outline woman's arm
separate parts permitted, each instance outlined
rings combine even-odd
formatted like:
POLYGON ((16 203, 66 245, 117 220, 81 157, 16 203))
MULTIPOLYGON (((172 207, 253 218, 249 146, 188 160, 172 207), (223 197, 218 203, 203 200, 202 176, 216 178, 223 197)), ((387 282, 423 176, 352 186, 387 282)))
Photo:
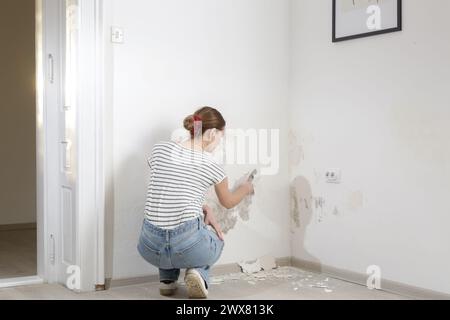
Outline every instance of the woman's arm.
POLYGON ((220 183, 215 186, 215 190, 221 205, 228 209, 231 209, 238 205, 246 196, 252 194, 254 191, 253 184, 248 181, 245 182, 232 193, 229 189, 228 177, 220 183))

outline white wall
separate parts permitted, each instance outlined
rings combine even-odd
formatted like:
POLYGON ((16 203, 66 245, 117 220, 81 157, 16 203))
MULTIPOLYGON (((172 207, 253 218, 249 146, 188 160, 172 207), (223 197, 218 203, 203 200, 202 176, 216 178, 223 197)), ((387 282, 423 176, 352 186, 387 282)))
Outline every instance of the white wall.
MULTIPOLYGON (((241 222, 228 235, 223 256, 219 263, 230 263, 253 258, 269 253, 279 257, 289 256, 289 209, 287 148, 289 47, 289 0, 194 0, 190 1, 174 0, 113 0, 112 4, 113 24, 125 28, 125 44, 113 46, 114 94, 113 101, 114 125, 111 131, 113 162, 113 177, 109 177, 109 209, 114 211, 114 228, 108 252, 113 263, 112 276, 116 279, 155 274, 157 270, 148 265, 138 254, 136 246, 143 218, 144 205, 149 174, 146 161, 154 142, 169 139, 172 131, 181 126, 184 117, 204 105, 216 106, 222 111, 231 128, 270 128, 281 129, 281 170, 278 176, 262 178, 263 188, 258 190, 250 221, 245 223, 241 222)), ((248 167, 228 166, 227 170, 231 179, 239 178, 248 167)))
POLYGON ((425 1, 421 0, 404 1, 404 32, 384 35, 335 44, 331 44, 331 1, 293 0, 293 68, 291 125, 298 142, 293 148, 292 180, 298 177, 299 194, 325 198, 324 221, 317 221, 320 210, 309 211, 301 210, 301 227, 297 229, 292 243, 295 257, 364 274, 369 265, 381 266, 383 278, 438 291, 450 293, 450 234, 447 229, 450 224, 450 146, 449 142, 450 130, 450 42, 448 36, 448 15, 450 11, 450 2, 446 0, 425 1), (342 169, 344 182, 340 185, 326 185, 320 175, 328 167, 342 169))
POLYGON ((0 142, 1 149, 0 164, 0 225, 8 225, 30 223, 36 223, 36 125, 35 78, 35 7, 34 0, 3 0, 0 4, 0 35, 3 44, 1 49, 0 58, 0 142))

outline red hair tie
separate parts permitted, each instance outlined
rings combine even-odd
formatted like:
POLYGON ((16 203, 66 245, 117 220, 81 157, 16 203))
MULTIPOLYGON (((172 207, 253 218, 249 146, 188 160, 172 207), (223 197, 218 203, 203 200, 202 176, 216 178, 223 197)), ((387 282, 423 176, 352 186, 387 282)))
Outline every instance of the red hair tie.
POLYGON ((202 119, 201 117, 197 115, 193 115, 194 125, 192 129, 191 128, 191 133, 193 136, 197 133, 201 132, 202 128, 202 119))

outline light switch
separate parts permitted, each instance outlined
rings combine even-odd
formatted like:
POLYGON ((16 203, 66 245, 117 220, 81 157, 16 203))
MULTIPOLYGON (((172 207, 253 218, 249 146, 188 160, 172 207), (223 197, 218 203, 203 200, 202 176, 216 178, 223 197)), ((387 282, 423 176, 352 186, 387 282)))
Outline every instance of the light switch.
POLYGON ((124 32, 123 28, 117 27, 112 27, 111 32, 111 39, 112 43, 116 43, 120 44, 124 43, 124 32))

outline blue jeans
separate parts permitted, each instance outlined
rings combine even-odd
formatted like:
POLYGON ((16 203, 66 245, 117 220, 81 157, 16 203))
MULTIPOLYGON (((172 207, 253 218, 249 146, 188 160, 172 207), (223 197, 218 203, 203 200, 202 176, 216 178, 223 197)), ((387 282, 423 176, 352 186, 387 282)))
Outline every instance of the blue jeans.
POLYGON ((142 257, 148 262, 159 269, 160 281, 177 281, 180 274, 180 269, 188 269, 193 268, 197 270, 205 281, 206 285, 209 286, 209 272, 212 265, 217 262, 223 250, 224 242, 220 240, 214 231, 209 230, 203 221, 201 217, 186 222, 175 229, 171 230, 162 229, 145 220, 144 221, 138 246, 138 250, 142 257))

